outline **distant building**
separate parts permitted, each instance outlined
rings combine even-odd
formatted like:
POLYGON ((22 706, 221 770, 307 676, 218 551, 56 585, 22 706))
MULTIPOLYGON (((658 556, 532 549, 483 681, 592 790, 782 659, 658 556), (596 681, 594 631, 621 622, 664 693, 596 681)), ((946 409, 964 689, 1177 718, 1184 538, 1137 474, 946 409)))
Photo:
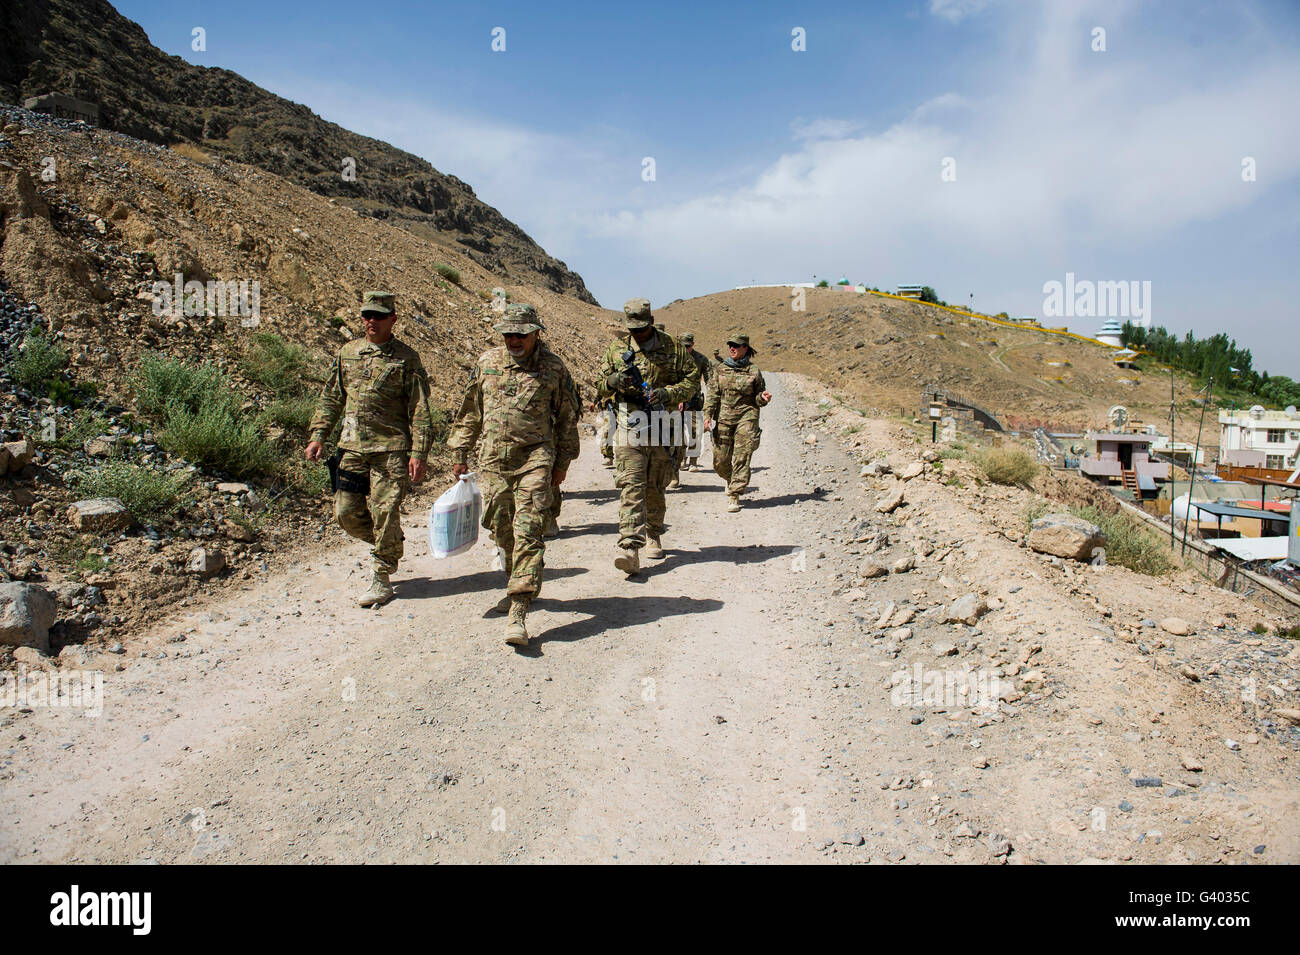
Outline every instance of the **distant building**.
POLYGON ((1221 475, 1225 468, 1243 472, 1222 475, 1237 478, 1254 476, 1283 480, 1300 464, 1300 414, 1293 405, 1284 411, 1269 410, 1257 405, 1247 410, 1219 411, 1219 421, 1221 430, 1219 460, 1221 475))
POLYGON ((919 285, 901 285, 897 287, 895 294, 901 297, 913 298, 920 299, 923 291, 923 286, 919 285))
POLYGON ((1122 337, 1123 329, 1122 323, 1116 319, 1111 319, 1106 322, 1096 336, 1097 340, 1105 344, 1120 347, 1123 345, 1122 337))
POLYGON ((1109 484, 1117 483, 1129 490, 1138 498, 1155 496, 1157 490, 1156 481, 1167 481, 1170 477, 1170 464, 1151 459, 1151 451, 1154 435, 1087 431, 1084 439, 1092 444, 1092 450, 1080 460, 1079 470, 1082 475, 1097 483, 1109 484))
POLYGON ((24 102, 24 108, 36 112, 45 113, 62 119, 79 120, 91 125, 99 125, 99 106, 59 93, 52 92, 43 95, 27 98, 24 102))

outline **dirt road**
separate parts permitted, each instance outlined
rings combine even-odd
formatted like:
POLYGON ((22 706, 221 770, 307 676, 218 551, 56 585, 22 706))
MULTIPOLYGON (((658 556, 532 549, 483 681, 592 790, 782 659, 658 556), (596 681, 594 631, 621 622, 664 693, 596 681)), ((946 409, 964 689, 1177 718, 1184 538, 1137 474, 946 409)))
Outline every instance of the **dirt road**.
MULTIPOLYGON (((670 493, 667 556, 630 581, 613 568, 618 499, 591 438, 570 473, 561 538, 548 543, 546 586, 529 619, 534 649, 521 655, 502 643, 503 617, 485 616, 504 586, 486 543, 458 560, 432 561, 421 512, 406 517, 407 555, 395 580, 399 599, 376 611, 357 609, 365 548, 349 542, 247 592, 171 618, 130 643, 125 670, 106 672, 103 716, 42 707, 0 722, 0 862, 857 862, 1298 861, 1295 743, 1283 732, 1228 749, 1224 734, 1243 739, 1256 725, 1122 640, 1120 604, 1144 587, 1142 617, 1178 612, 1197 624, 1223 604, 1218 592, 1189 594, 1118 569, 1054 568, 988 526, 992 490, 973 500, 927 476, 902 484, 908 503, 889 515, 874 506, 895 484, 864 487, 836 424, 807 382, 774 375, 749 508, 728 515, 720 481, 710 472, 683 475, 684 489, 670 493), (900 695, 898 674, 995 670, 1019 687, 1002 702, 900 695), (969 591, 995 605, 975 626, 943 620, 950 603, 969 591), (863 581, 858 570, 868 555, 885 566, 911 555, 915 568, 863 581), (1190 752, 1203 768, 1182 768, 1190 752)), ((866 418, 857 439, 887 450, 900 469, 922 449, 895 447, 889 422, 866 418)))

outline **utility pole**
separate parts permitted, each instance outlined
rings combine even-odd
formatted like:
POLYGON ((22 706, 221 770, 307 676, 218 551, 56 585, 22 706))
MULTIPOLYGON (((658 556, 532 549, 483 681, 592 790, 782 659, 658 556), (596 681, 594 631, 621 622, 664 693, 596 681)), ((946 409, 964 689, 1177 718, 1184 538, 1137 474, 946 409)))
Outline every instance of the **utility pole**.
MULTIPOLYGON (((1212 373, 1209 380, 1207 400, 1202 407, 1202 413, 1198 430, 1198 436, 1194 452, 1190 462, 1191 481, 1189 487, 1189 517, 1192 496, 1194 489, 1196 478, 1197 457, 1199 456, 1201 437, 1206 407, 1212 401, 1213 387, 1213 377, 1212 373)), ((1189 522, 1185 522, 1180 556, 1185 556, 1188 526, 1189 522)))
MULTIPOLYGON (((1177 486, 1175 470, 1176 465, 1171 462, 1171 475, 1174 493, 1171 498, 1170 542, 1172 551, 1176 543, 1175 533, 1176 515, 1176 492, 1177 486)), ((1174 370, 1171 364, 1170 371, 1170 385, 1171 389, 1170 412, 1170 445, 1172 450, 1174 443, 1175 421, 1174 374, 1174 370)), ((1191 492, 1189 486, 1188 503, 1185 514, 1185 523, 1190 520, 1191 492)))

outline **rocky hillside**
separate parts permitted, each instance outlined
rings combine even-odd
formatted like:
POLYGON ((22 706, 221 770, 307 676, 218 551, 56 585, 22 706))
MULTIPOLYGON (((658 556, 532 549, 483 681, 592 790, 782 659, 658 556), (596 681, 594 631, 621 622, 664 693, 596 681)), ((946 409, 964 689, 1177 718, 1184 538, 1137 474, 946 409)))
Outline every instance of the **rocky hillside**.
MULTIPOLYGON (((1112 349, 1038 331, 964 320, 942 308, 868 294, 858 295, 833 289, 806 289, 806 311, 794 311, 789 288, 753 288, 727 291, 670 304, 658 312, 671 332, 695 332, 698 347, 707 354, 724 345, 728 335, 747 332, 759 354, 760 367, 811 375, 866 405, 894 412, 918 409, 922 387, 935 383, 984 406, 1013 426, 1040 425, 1073 429, 1103 426, 1108 408, 1121 403, 1150 424, 1168 421, 1170 379, 1167 370, 1152 367, 1137 371, 1116 368, 1111 359, 1112 349)), ((1180 428, 1194 428, 1199 408, 1190 404, 1194 386, 1178 376, 1180 428)))
POLYGON ((26 0, 0 7, 0 101, 19 105, 27 97, 59 91, 99 105, 101 126, 161 145, 187 144, 214 156, 254 166, 383 220, 388 220, 424 236, 442 235, 454 241, 481 268, 508 279, 540 286, 594 303, 581 278, 538 246, 517 226, 477 198, 470 186, 418 157, 324 121, 305 106, 280 98, 228 70, 194 66, 153 46, 140 26, 122 16, 106 0, 26 0), (346 156, 356 160, 356 181, 345 181, 341 167, 346 156))
MULTIPOLYGON (((333 352, 358 332, 356 314, 365 288, 396 291, 400 312, 397 334, 420 352, 431 377, 435 406, 445 414, 455 408, 474 357, 500 338, 491 331, 493 288, 537 306, 547 326, 546 339, 585 383, 591 379, 596 346, 608 336, 614 316, 540 284, 503 282, 445 236, 421 237, 251 166, 215 159, 197 161, 165 147, 21 110, 0 109, 0 431, 6 459, 0 477, 0 577, 46 585, 64 602, 51 650, 92 640, 107 647, 165 603, 272 570, 290 551, 333 534, 322 468, 301 462, 306 422, 333 352), (170 282, 178 271, 188 280, 258 283, 261 309, 256 321, 206 307, 177 315, 156 302, 155 282, 170 282), (140 385, 147 366, 178 387, 197 387, 203 398, 183 423, 140 385), (79 499, 121 498, 128 514, 68 510, 79 499)), ((437 453, 425 495, 443 490, 450 467, 437 453)))

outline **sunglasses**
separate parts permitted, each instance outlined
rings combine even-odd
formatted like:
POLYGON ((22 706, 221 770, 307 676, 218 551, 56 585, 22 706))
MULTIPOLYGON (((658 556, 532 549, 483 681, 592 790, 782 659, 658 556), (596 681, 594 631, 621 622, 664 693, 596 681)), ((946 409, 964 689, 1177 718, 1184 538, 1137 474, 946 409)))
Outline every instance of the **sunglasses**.
POLYGON ((377 322, 391 320, 395 320, 396 315, 380 315, 373 313, 362 313, 360 317, 360 321, 370 321, 377 322))
POLYGON ((529 333, 502 333, 504 339, 514 339, 518 340, 527 338, 529 333))
POLYGON ((731 348, 740 348, 745 346, 739 343, 733 342, 728 342, 727 345, 731 348))

